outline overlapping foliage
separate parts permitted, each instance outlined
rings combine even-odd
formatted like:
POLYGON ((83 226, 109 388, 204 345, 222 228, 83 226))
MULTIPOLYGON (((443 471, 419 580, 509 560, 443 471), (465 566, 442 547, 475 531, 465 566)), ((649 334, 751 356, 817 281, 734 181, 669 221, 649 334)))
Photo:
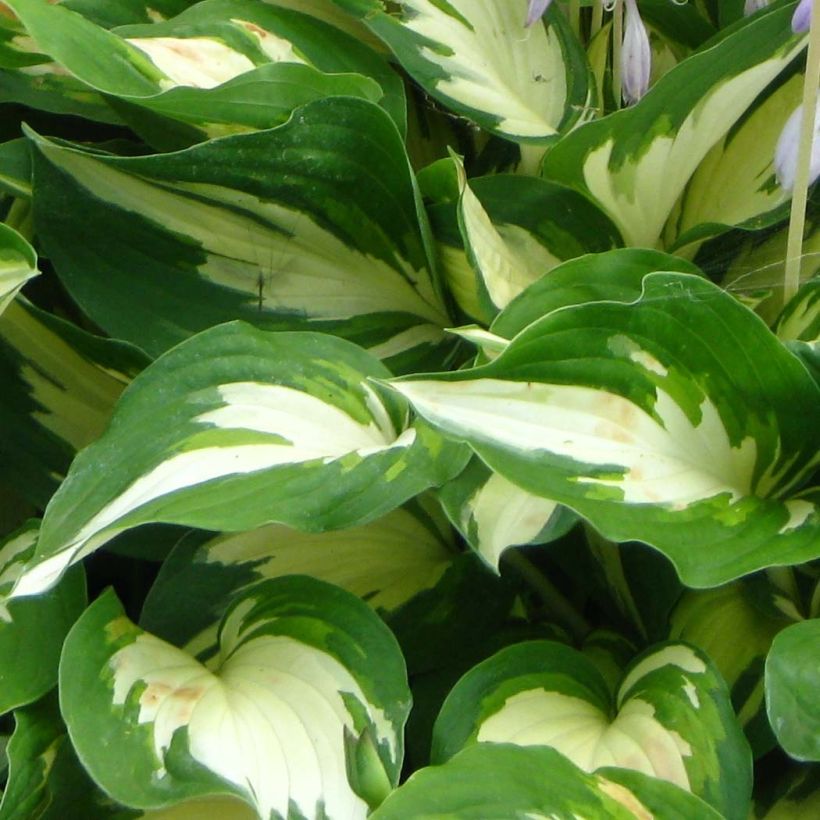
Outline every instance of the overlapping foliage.
POLYGON ((627 38, 621 41, 624 3, 446 0, 8 0, 0 5, 0 483, 0 726, 5 768, 0 820, 47 818, 483 818, 551 816, 693 818, 810 817, 820 806, 820 351, 820 240, 815 197, 809 196, 797 293, 783 285, 790 197, 773 164, 779 134, 803 95, 808 35, 792 29, 795 2, 627 0, 627 38), (620 60, 635 38, 646 37, 653 67, 620 60))

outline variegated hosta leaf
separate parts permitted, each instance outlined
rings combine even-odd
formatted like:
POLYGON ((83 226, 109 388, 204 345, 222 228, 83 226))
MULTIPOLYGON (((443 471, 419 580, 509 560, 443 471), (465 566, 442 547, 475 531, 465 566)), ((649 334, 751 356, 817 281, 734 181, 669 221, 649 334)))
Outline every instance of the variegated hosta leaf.
POLYGON ((561 644, 547 641, 532 641, 508 647, 472 669, 454 687, 443 706, 434 728, 432 762, 444 762, 465 746, 477 743, 514 743, 524 746, 551 746, 588 773, 609 766, 628 768, 669 781, 700 797, 731 820, 746 820, 751 790, 751 759, 747 743, 735 720, 725 685, 704 655, 688 645, 671 643, 655 647, 637 659, 624 675, 614 699, 597 668, 580 653, 561 644))
POLYGON ((8 600, 8 594, 21 573, 26 562, 33 554, 38 532, 38 522, 30 521, 19 530, 0 542, 0 714, 34 701, 54 686, 57 679, 57 666, 63 641, 71 626, 83 610, 86 602, 84 576, 81 568, 75 568, 53 589, 37 599, 8 600))
POLYGON ((595 302, 553 311, 520 332, 494 362, 468 371, 395 380, 391 384, 412 402, 417 412, 449 435, 468 442, 491 468, 528 491, 562 503, 582 514, 605 536, 615 541, 640 540, 655 547, 671 558, 683 582, 691 586, 714 586, 763 567, 811 560, 820 554, 817 536, 820 514, 812 494, 801 489, 817 465, 820 429, 805 423, 820 411, 820 390, 804 367, 751 312, 708 281, 682 274, 656 273, 645 277, 641 297, 633 303, 595 302), (703 328, 712 328, 709 343, 703 339, 703 328))
POLYGON ((526 286, 549 272, 562 262, 588 252, 603 252, 622 245, 620 234, 610 219, 585 197, 567 187, 529 176, 499 174, 471 179, 468 186, 462 184, 463 193, 459 202, 444 201, 428 208, 442 261, 443 273, 460 307, 470 315, 486 324, 526 286))
POLYGON ((344 528, 374 520, 430 486, 440 484, 464 466, 464 449, 447 443, 422 423, 407 428, 405 404, 372 388, 367 378, 387 376, 387 370, 375 359, 349 342, 327 335, 303 333, 267 333, 238 322, 215 327, 183 343, 149 366, 122 396, 106 434, 76 457, 68 476, 46 510, 36 554, 14 588, 17 595, 33 595, 48 587, 68 567, 125 529, 149 522, 175 523, 222 531, 240 531, 276 521, 310 531, 344 528))
POLYGON ((156 355, 194 332, 232 318, 242 318, 265 328, 322 330, 349 337, 400 370, 411 369, 441 348, 449 321, 430 268, 413 177, 396 127, 380 108, 358 99, 334 98, 307 105, 284 126, 271 130, 212 141, 178 153, 135 158, 106 156, 39 139, 35 153, 35 218, 38 234, 67 287, 91 317, 114 336, 132 341, 156 355), (76 242, 77 231, 91 219, 97 228, 83 243, 76 242), (122 294, 129 293, 128 310, 122 310, 122 294))
POLYGON ((195 86, 184 91, 180 89, 137 102, 161 114, 199 126, 212 136, 219 135, 218 122, 230 129, 233 123, 264 129, 285 120, 290 111, 316 97, 336 95, 361 96, 381 103, 403 133, 406 125, 405 98, 401 80, 385 59, 357 40, 317 17, 253 0, 203 0, 167 22, 117 28, 116 33, 141 50, 178 85, 195 86), (249 73, 244 84, 238 77, 267 64, 267 71, 249 73), (218 92, 204 90, 231 80, 218 92))
POLYGON ((480 744, 466 748, 442 765, 421 769, 389 797, 371 816, 372 820, 437 820, 444 817, 466 820, 486 820, 490 818, 607 818, 611 820, 677 820, 684 818, 720 819, 718 812, 693 795, 669 783, 634 772, 612 769, 593 775, 585 773, 560 753, 545 747, 522 747, 506 744, 480 744))
POLYGON ((765 671, 766 704, 770 723, 779 743, 788 754, 796 759, 820 762, 820 703, 817 698, 820 687, 820 658, 817 653, 820 642, 820 619, 814 618, 787 627, 775 637, 766 660, 765 671))
POLYGON ((346 773, 344 734, 373 733, 378 755, 372 763, 393 786, 397 783, 403 756, 403 728, 410 704, 403 659, 391 632, 365 604, 343 590, 303 575, 258 583, 235 600, 220 625, 220 654, 206 667, 182 651, 131 624, 113 593, 105 593, 82 616, 66 641, 61 668, 61 707, 74 746, 89 773, 108 794, 128 806, 156 809, 191 797, 236 794, 254 806, 260 818, 365 818, 368 806, 350 787, 346 773))
POLYGON ((677 248, 727 230, 730 225, 753 230, 766 227, 785 217, 790 196, 776 181, 774 167, 775 149, 784 124, 802 98, 803 74, 796 74, 781 85, 745 116, 708 152, 689 181, 665 228, 664 243, 668 248, 677 248))
POLYGON ((704 651, 716 665, 730 689, 736 714, 748 737, 757 756, 769 750, 773 743, 764 706, 763 668, 765 659, 773 638, 789 622, 784 616, 777 619, 766 615, 752 603, 744 592, 744 585, 739 582, 711 590, 686 592, 672 613, 670 621, 670 637, 692 643, 704 651))
POLYGON ((584 126, 563 138, 545 158, 544 177, 571 185, 593 197, 614 220, 629 245, 653 247, 657 242, 669 215, 694 171, 712 147, 726 134, 768 84, 805 48, 805 39, 796 38, 790 30, 791 7, 776 6, 754 16, 670 71, 636 106, 584 126))
POLYGON ((390 613, 422 590, 432 588, 452 562, 454 552, 448 524, 430 502, 423 505, 419 499, 366 525, 320 533, 305 533, 275 523, 249 532, 219 534, 193 533, 182 540, 165 561, 143 607, 140 623, 145 629, 197 654, 208 651, 215 641, 215 626, 233 596, 258 580, 292 574, 306 574, 337 585, 362 598, 377 611, 390 613))
POLYGON ((473 458, 464 471, 441 488, 439 493, 442 504, 450 520, 477 553, 497 573, 502 555, 508 547, 531 544, 542 544, 555 540, 565 534, 577 521, 576 516, 566 508, 548 499, 528 493, 488 468, 478 458, 473 458))
POLYGON ((397 15, 387 11, 379 0, 336 0, 336 4, 361 17, 364 23, 388 45, 409 74, 431 94, 451 108, 501 136, 518 141, 545 141, 589 116, 595 90, 585 56, 565 17, 552 8, 545 17, 550 26, 523 27, 527 11, 518 3, 489 0, 448 0, 447 4, 431 0, 402 0, 397 15))
POLYGON ((0 222, 0 314, 4 311, 25 283, 38 274, 36 253, 26 240, 12 228, 0 222))
POLYGON ((124 388, 148 361, 144 354, 127 344, 94 336, 17 298, 0 319, 0 372, 4 389, 0 393, 0 439, 3 451, 5 475, 26 498, 43 507, 47 504, 67 470, 75 451, 87 445, 99 436, 108 422, 115 403, 124 388))
POLYGON ((634 302, 640 299, 645 275, 657 271, 676 272, 703 275, 695 265, 678 257, 652 250, 627 248, 586 255, 570 259, 551 271, 548 276, 532 284, 500 313, 491 325, 491 333, 506 339, 511 339, 531 324, 549 313, 565 307, 600 301, 634 302))

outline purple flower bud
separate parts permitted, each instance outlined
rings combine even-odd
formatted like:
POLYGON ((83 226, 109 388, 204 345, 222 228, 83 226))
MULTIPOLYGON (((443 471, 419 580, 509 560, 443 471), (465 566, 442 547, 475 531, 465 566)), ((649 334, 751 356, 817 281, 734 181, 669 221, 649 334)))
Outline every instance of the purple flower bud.
MULTIPOLYGON (((784 190, 791 191, 794 186, 797 170, 797 165, 800 136, 802 124, 802 104, 791 115, 784 126, 776 146, 774 164, 776 175, 779 183, 784 190)), ((810 185, 820 177, 820 99, 818 99, 814 121, 814 129, 810 160, 810 185)))
POLYGON ((529 0, 528 10, 525 25, 530 26, 540 19, 547 10, 553 0, 529 0))
POLYGON ((792 29, 794 33, 804 33, 808 31, 811 25, 812 11, 812 0, 801 0, 794 12, 791 23, 792 29))
POLYGON ((748 17, 768 5, 768 0, 745 0, 744 9, 744 15, 748 17))
POLYGON ((642 20, 635 0, 625 0, 625 30, 621 57, 623 96, 628 105, 637 102, 646 92, 648 88, 651 70, 651 50, 648 35, 642 20))

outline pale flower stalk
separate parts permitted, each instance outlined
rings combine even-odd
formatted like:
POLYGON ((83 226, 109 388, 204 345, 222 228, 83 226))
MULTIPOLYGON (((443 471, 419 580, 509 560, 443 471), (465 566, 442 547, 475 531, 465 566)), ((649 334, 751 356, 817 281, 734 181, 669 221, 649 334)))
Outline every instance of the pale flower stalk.
MULTIPOLYGON (((794 187, 797 170, 797 164, 803 108, 801 104, 792 114, 787 121, 781 133, 776 147, 774 163, 776 175, 779 183, 784 190, 791 192, 794 187)), ((814 128, 810 160, 809 185, 813 184, 820 176, 820 99, 818 99, 814 121, 814 128)))
POLYGON ((646 92, 648 88, 651 70, 651 51, 648 34, 639 12, 636 0, 625 0, 625 30, 621 55, 623 97, 627 104, 636 103, 646 92))

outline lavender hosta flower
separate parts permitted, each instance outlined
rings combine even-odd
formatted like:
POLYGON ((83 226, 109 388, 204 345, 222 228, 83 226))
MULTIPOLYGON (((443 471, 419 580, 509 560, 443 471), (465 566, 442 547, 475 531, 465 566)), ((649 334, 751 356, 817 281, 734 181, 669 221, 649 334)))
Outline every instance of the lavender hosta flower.
POLYGON ((744 16, 749 16, 760 10, 768 5, 768 0, 745 0, 744 9, 744 16))
MULTIPOLYGON (((802 104, 792 114, 787 121, 778 140, 775 152, 774 166, 778 182, 784 190, 789 191, 793 189, 796 176, 799 145, 802 122, 802 104)), ((820 99, 818 99, 814 122, 814 129, 811 152, 809 185, 813 183, 820 175, 820 99)))
POLYGON ((525 25, 530 26, 540 19, 547 10, 553 0, 529 0, 527 16, 525 25))
POLYGON ((625 31, 621 55, 622 75, 622 87, 624 100, 629 104, 635 103, 646 93, 649 83, 651 68, 651 50, 648 34, 641 17, 635 0, 625 0, 625 31))
POLYGON ((801 0, 794 12, 791 23, 792 29, 795 33, 804 33, 808 31, 811 25, 812 11, 812 0, 801 0))

